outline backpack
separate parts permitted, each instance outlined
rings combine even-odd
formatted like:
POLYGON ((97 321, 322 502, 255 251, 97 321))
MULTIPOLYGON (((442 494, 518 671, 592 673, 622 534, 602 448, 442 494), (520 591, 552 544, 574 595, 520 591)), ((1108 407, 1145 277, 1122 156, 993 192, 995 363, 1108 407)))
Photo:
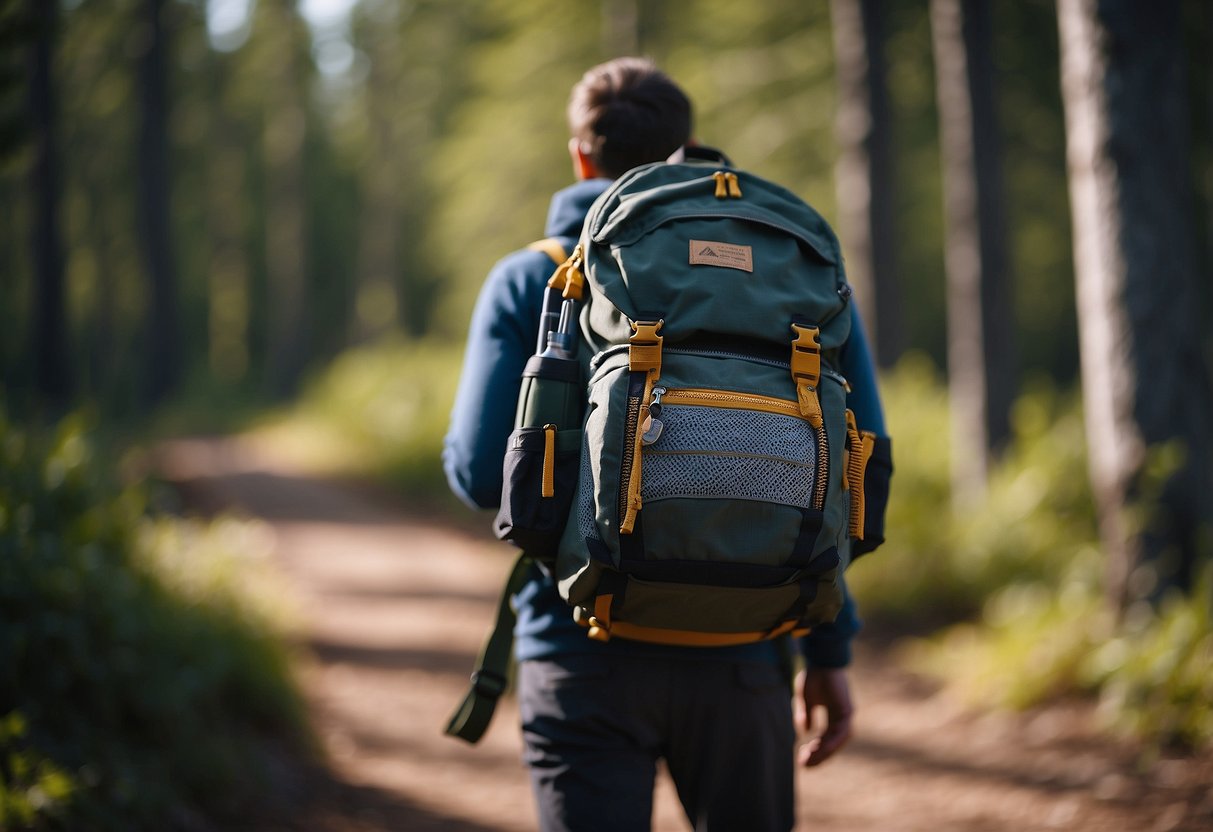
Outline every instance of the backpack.
MULTIPOLYGON (((584 415, 567 413, 542 427, 546 448, 534 441, 531 477, 507 477, 503 499, 543 505, 561 519, 529 537, 511 580, 516 588, 530 559, 544 563, 590 638, 704 646, 739 644, 799 634, 836 616, 843 600, 838 578, 851 557, 852 541, 882 535, 883 499, 867 517, 863 483, 878 439, 858 429, 845 401, 848 383, 837 370, 837 353, 850 335, 850 296, 838 240, 822 216, 792 193, 764 179, 733 168, 718 157, 644 165, 620 177, 590 208, 579 243, 549 283, 567 299, 580 299, 580 351, 586 388, 584 415), (566 453, 571 436, 580 441, 580 454, 566 453)), ((470 715, 475 691, 492 696, 498 679, 485 682, 487 647, 461 714, 470 715)), ((457 714, 447 732, 466 737, 457 714)))
POLYGON ((834 620, 843 600, 837 578, 849 559, 851 538, 864 536, 863 479, 876 437, 860 434, 844 403, 848 382, 836 371, 836 354, 850 334, 849 295, 837 238, 821 216, 791 192, 762 178, 715 163, 650 164, 627 173, 594 203, 568 273, 579 272, 589 289, 580 322, 591 361, 578 486, 554 567, 560 592, 593 639, 617 637, 668 644, 711 645, 738 644, 805 632, 815 624, 834 620))

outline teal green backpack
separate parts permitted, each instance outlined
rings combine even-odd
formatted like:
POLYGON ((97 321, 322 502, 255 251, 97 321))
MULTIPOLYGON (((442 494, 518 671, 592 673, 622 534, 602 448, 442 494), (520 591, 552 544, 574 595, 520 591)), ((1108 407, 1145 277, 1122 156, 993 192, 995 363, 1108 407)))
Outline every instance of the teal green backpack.
POLYGON ((555 567, 560 591, 594 639, 617 637, 669 644, 719 645, 745 643, 800 632, 835 617, 842 603, 837 577, 848 561, 850 537, 863 534, 862 476, 875 437, 860 435, 845 407, 847 381, 834 369, 834 357, 850 334, 849 294, 837 238, 819 214, 783 187, 720 164, 689 163, 642 166, 619 179, 591 208, 574 261, 589 288, 580 321, 591 360, 578 485, 555 567))
MULTIPOLYGON (((708 646, 741 644, 797 634, 834 619, 843 603, 838 577, 849 561, 852 540, 864 537, 865 521, 864 479, 876 437, 858 429, 845 403, 848 382, 836 369, 837 352, 850 335, 850 296, 837 237, 817 211, 783 188, 714 160, 654 164, 634 169, 616 181, 591 207, 578 246, 549 284, 580 303, 580 354, 588 383, 584 414, 518 428, 534 437, 533 474, 511 478, 509 462, 503 504, 534 506, 535 519, 557 512, 563 520, 536 546, 536 536, 514 538, 554 574, 561 594, 591 638, 708 646), (580 440, 581 454, 559 453, 572 437, 580 440)), ((476 741, 499 691, 508 637, 500 633, 511 621, 504 599, 496 636, 485 649, 471 692, 447 731, 476 741)), ((527 558, 517 566, 507 592, 522 582, 527 558)), ((529 528, 526 512, 511 511, 512 524, 529 528)))

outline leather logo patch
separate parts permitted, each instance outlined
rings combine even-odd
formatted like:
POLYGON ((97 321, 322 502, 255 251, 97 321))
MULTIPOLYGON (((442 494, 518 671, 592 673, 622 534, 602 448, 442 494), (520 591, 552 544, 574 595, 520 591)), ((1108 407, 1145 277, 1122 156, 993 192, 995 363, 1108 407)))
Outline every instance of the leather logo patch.
POLYGON ((690 265, 711 265, 753 273, 752 247, 714 241, 690 240, 690 265))

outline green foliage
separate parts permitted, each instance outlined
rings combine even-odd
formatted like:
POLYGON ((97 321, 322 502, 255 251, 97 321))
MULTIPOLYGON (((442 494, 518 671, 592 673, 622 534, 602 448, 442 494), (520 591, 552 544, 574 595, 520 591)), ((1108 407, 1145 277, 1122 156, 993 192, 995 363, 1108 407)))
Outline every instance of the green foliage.
POLYGON ((1139 738, 1198 747, 1213 742, 1213 612, 1213 574, 1191 597, 1171 596, 1156 610, 1143 602, 1118 622, 1102 595, 1103 556, 1099 550, 1086 471, 1081 413, 1075 401, 1042 385, 1020 397, 1013 413, 1014 441, 993 474, 986 500, 954 511, 949 504, 947 392, 926 361, 910 358, 884 379, 883 389, 896 465, 888 517, 889 544, 856 564, 847 577, 867 619, 921 632, 949 624, 939 635, 913 643, 907 654, 911 666, 945 680, 965 697, 981 704, 1023 709, 1055 697, 1077 694, 1097 695, 1107 724, 1139 738))
POLYGON ((1130 736, 1156 743, 1198 748, 1213 745, 1213 607, 1208 579, 1192 596, 1172 595, 1156 610, 1145 604, 1132 609, 1119 624, 1109 612, 1099 589, 1100 558, 1093 549, 1074 560, 1061 584, 1015 583, 991 597, 978 623, 959 625, 930 640, 917 643, 910 650, 911 661, 917 667, 945 679, 966 698, 980 704, 1024 708, 1052 698, 1079 693, 1098 695, 1102 719, 1107 725, 1130 736))
POLYGON ((268 545, 257 528, 224 520, 211 526, 148 517, 144 492, 134 487, 115 492, 80 420, 67 420, 49 439, 0 421, 0 659, 6 671, 0 677, 0 828, 157 829, 186 824, 191 816, 231 813, 256 795, 272 741, 298 745, 306 735, 301 708, 280 638, 281 618, 272 614, 257 581, 268 545))
POLYGON ((893 443, 895 471, 887 520, 890 541, 872 557, 859 560, 848 577, 868 617, 929 626, 976 614, 991 595, 1014 580, 1056 581, 1072 558, 1096 539, 1093 511, 1087 487, 1082 418, 1074 402, 1043 384, 1021 397, 1013 410, 1013 443, 992 474, 988 496, 979 506, 952 506, 949 477, 950 437, 947 390, 928 361, 921 357, 909 357, 882 380, 882 393, 893 443))
POLYGON ((449 495, 441 465, 442 440, 447 428, 459 370, 459 351, 440 341, 414 341, 388 339, 377 344, 347 351, 307 385, 298 403, 272 417, 254 432, 262 439, 311 469, 344 474, 370 474, 393 484, 414 497, 441 501, 449 495))

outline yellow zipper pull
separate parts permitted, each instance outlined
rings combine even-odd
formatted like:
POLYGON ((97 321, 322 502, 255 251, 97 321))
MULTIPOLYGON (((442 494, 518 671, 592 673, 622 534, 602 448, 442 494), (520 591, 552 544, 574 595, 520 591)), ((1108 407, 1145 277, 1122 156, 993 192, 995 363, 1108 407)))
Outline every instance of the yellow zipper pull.
POLYGON ((729 197, 727 174, 722 171, 718 171, 713 174, 715 182, 715 191, 714 196, 718 199, 723 199, 729 197))
POLYGON ((731 198, 742 198, 742 193, 739 184, 739 179, 736 173, 730 172, 725 173, 727 185, 728 193, 731 198))

